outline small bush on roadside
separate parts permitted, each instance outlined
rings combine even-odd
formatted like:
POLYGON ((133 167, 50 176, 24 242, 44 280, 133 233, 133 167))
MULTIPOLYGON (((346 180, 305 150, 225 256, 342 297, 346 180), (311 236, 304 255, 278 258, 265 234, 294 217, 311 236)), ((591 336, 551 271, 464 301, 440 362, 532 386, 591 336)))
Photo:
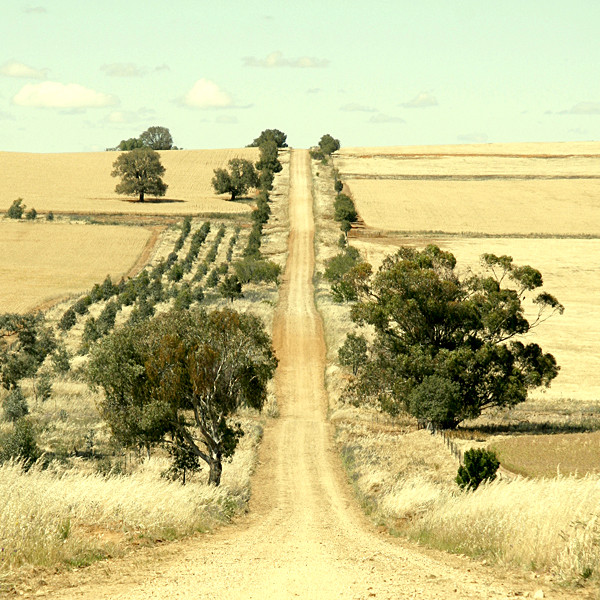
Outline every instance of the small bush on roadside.
POLYGON ((35 220, 37 217, 37 212, 35 208, 31 208, 25 215, 27 220, 35 220))
POLYGON ((496 477, 496 473, 500 465, 495 452, 484 449, 470 449, 464 453, 464 464, 459 467, 456 481, 460 488, 464 490, 475 490, 483 481, 493 481, 496 477))

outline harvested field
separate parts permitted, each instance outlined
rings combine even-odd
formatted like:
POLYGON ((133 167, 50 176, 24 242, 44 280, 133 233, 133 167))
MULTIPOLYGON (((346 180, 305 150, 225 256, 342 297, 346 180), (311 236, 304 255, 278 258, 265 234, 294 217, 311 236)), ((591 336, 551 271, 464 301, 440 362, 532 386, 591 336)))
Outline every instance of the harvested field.
POLYGON ((140 227, 71 224, 61 223, 0 221, 0 312, 25 312, 47 302, 86 290, 109 274, 115 281, 127 274, 145 249, 152 236, 152 230, 140 227))
POLYGON ((513 472, 529 477, 539 478, 546 477, 554 477, 558 474, 568 476, 582 476, 592 473, 598 474, 600 470, 600 432, 574 434, 532 435, 513 436, 491 442, 491 448, 495 450, 503 466, 513 472))
POLYGON ((521 235, 544 234, 579 236, 584 235, 600 236, 600 179, 571 180, 567 179, 547 180, 503 179, 472 181, 452 181, 344 179, 355 201, 358 212, 368 227, 381 230, 404 231, 440 231, 450 233, 481 233, 491 235, 521 235))
POLYGON ((238 149, 160 151, 161 161, 166 170, 163 178, 168 187, 165 198, 156 199, 150 198, 143 203, 135 202, 133 198, 119 195, 114 192, 118 178, 111 177, 112 165, 120 152, 42 154, 0 152, 0 166, 3 176, 0 186, 0 210, 5 211, 16 198, 22 197, 28 208, 34 207, 39 212, 101 214, 141 214, 182 215, 204 213, 246 213, 251 208, 242 202, 228 202, 226 196, 215 195, 211 185, 214 169, 225 167, 231 158, 238 157, 254 160, 258 159, 258 150, 254 148, 238 149))
POLYGON ((498 235, 531 235, 600 236, 600 143, 590 142, 557 144, 505 144, 431 147, 354 148, 344 149, 336 156, 335 163, 355 200, 358 211, 368 227, 390 231, 441 231, 451 233, 498 235))

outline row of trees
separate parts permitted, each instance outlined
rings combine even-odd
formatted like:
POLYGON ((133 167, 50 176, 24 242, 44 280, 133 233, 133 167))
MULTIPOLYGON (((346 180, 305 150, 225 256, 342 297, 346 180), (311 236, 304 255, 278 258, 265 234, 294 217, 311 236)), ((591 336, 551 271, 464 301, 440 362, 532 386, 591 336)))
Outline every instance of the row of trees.
POLYGON ((247 147, 258 147, 260 151, 260 159, 254 164, 246 159, 237 158, 231 159, 228 163, 228 169, 219 168, 214 170, 214 176, 212 180, 213 187, 218 194, 230 194, 232 201, 245 194, 251 189, 257 189, 271 191, 275 174, 281 171, 282 167, 278 157, 278 148, 287 147, 286 140, 286 134, 276 129, 266 129, 247 147))

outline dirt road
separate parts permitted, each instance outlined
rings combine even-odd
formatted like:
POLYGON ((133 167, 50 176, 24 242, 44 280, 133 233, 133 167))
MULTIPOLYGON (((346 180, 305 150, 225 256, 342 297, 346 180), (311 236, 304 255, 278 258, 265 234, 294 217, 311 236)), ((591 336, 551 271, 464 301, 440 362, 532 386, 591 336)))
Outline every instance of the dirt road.
POLYGON ((324 346, 321 321, 313 303, 313 237, 314 229, 308 152, 292 151, 290 213, 291 224, 290 251, 275 328, 274 342, 280 362, 276 383, 281 415, 265 432, 260 464, 254 479, 250 513, 233 526, 221 528, 214 534, 199 537, 88 570, 84 581, 76 581, 82 572, 72 575, 71 583, 78 587, 50 593, 52 598, 129 599, 260 599, 297 598, 310 599, 485 598, 502 598, 537 589, 530 581, 516 588, 515 580, 501 582, 491 569, 454 557, 419 550, 377 531, 366 519, 352 497, 331 441, 323 382, 324 346))

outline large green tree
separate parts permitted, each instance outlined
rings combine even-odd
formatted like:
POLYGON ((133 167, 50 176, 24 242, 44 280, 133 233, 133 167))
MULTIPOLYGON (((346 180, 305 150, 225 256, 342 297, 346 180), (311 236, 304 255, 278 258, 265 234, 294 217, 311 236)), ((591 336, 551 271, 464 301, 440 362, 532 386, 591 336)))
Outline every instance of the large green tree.
POLYGON ((540 386, 548 386, 559 370, 555 358, 533 343, 524 343, 526 334, 556 312, 562 313, 563 307, 553 296, 542 290, 542 274, 531 266, 516 266, 510 256, 482 255, 483 273, 461 276, 456 272, 456 257, 432 244, 421 251, 405 247, 386 259, 377 273, 371 275, 369 269, 363 270, 360 278, 351 270, 348 274, 359 300, 352 308, 352 318, 357 324, 372 326, 375 335, 370 350, 371 360, 360 367, 357 378, 346 392, 354 400, 369 398, 376 401, 383 409, 393 413, 404 409, 419 419, 441 428, 454 428, 464 419, 478 417, 486 408, 512 406, 525 400, 530 389, 540 386), (534 316, 526 317, 525 304, 534 316))
POLYGON ((100 412, 120 442, 129 447, 148 447, 163 444, 195 456, 209 464, 209 482, 216 485, 220 483, 223 459, 232 456, 243 430, 229 419, 242 405, 260 409, 265 401, 267 382, 273 375, 277 362, 272 350, 270 340, 258 318, 226 309, 209 313, 197 309, 166 313, 152 319, 123 327, 102 340, 92 352, 88 369, 89 382, 104 389, 104 395, 99 404, 100 412))
POLYGON ((212 181, 213 187, 218 194, 222 194, 226 193, 231 194, 231 200, 243 195, 251 188, 255 188, 260 184, 253 163, 245 159, 238 158, 234 158, 228 161, 229 170, 223 169, 215 169, 212 181))
POLYGON ((121 182, 115 186, 115 191, 120 194, 138 196, 140 203, 144 201, 145 195, 157 196, 164 196, 168 187, 162 179, 165 169, 160 160, 160 155, 155 151, 146 147, 142 147, 120 154, 113 164, 113 170, 111 174, 114 177, 121 177, 121 182))

